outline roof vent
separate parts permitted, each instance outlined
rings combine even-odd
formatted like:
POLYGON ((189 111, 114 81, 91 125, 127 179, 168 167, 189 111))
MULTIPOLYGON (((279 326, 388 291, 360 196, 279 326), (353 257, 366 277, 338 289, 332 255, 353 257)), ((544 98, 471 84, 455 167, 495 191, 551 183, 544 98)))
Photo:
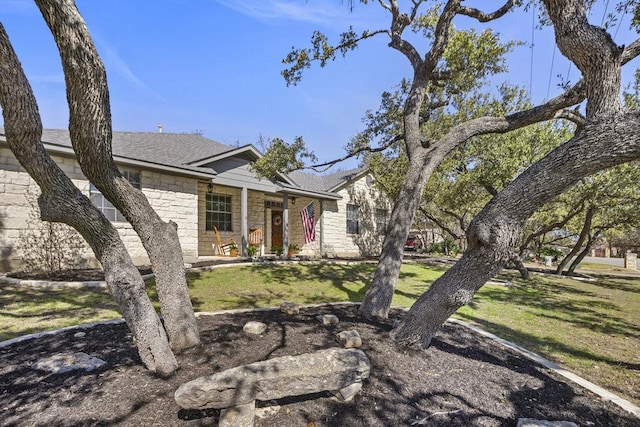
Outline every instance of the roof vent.
POLYGON ((158 123, 158 133, 162 133, 162 123, 158 123))

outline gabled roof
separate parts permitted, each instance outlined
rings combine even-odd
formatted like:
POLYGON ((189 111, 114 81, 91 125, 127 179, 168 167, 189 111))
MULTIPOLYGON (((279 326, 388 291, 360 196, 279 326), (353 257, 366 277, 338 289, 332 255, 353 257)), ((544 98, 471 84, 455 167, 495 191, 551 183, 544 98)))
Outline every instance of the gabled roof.
MULTIPOLYGON (((251 144, 239 147, 231 146, 214 141, 197 134, 136 132, 113 132, 112 145, 114 160, 120 163, 184 174, 212 180, 217 175, 214 169, 204 166, 231 157, 241 157, 255 161, 263 155, 251 144)), ((343 186, 366 173, 365 167, 324 175, 316 175, 299 171, 281 175, 279 184, 283 192, 302 195, 315 195, 332 199, 341 198, 335 192, 343 186)), ((50 151, 74 156, 68 130, 45 129, 42 136, 43 145, 50 151)), ((0 142, 6 141, 4 129, 0 127, 0 142)))
POLYGON ((317 175, 299 171, 291 172, 289 175, 294 181, 298 185, 305 188, 316 191, 329 192, 333 192, 338 190, 353 180, 359 178, 367 173, 368 169, 364 167, 359 167, 353 169, 341 171, 325 175, 317 175))

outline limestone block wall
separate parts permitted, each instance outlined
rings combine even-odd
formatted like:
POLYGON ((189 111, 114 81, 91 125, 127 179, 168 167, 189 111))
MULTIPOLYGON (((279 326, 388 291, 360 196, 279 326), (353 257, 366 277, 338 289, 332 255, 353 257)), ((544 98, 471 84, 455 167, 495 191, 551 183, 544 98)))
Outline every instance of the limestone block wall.
MULTIPOLYGON (((173 220, 177 225, 178 234, 184 257, 186 262, 193 261, 199 256, 198 247, 198 192, 199 184, 197 179, 192 178, 166 174, 154 171, 142 170, 141 175, 141 186, 143 192, 154 209, 163 221, 173 220)), ((115 223, 129 250, 136 263, 144 261, 148 262, 148 258, 142 244, 129 223, 115 223)))
MULTIPOLYGON (((199 182, 198 187, 197 212, 198 226, 197 230, 199 238, 199 244, 198 248, 200 256, 209 256, 214 255, 213 246, 215 240, 214 231, 206 231, 206 206, 207 182, 199 182)), ((221 237, 224 243, 228 243, 231 238, 240 246, 241 238, 241 189, 227 186, 215 185, 214 194, 231 195, 232 211, 232 232, 220 231, 221 237)))
POLYGON ((334 257, 376 256, 380 253, 384 236, 381 230, 376 229, 376 209, 385 209, 390 216, 391 205, 383 193, 375 187, 373 180, 370 176, 364 176, 358 180, 353 182, 338 192, 343 198, 336 201, 324 201, 322 214, 323 234, 322 256, 334 257), (356 235, 347 233, 347 204, 357 205, 359 209, 359 231, 356 235))
MULTIPOLYGON (((36 200, 41 191, 35 182, 20 165, 10 150, 6 147, 0 147, 0 272, 5 272, 20 269, 22 254, 20 241, 22 237, 35 222, 39 222, 39 214, 36 200)), ((88 194, 89 184, 82 174, 78 165, 72 158, 54 157, 54 159, 65 173, 69 176, 77 187, 88 194)), ((87 244, 78 262, 78 266, 85 266, 95 264, 95 260, 90 249, 87 244)))
MULTIPOLYGON (((19 247, 20 234, 29 227, 28 223, 30 212, 38 208, 29 203, 28 193, 39 194, 39 188, 17 161, 9 149, 5 147, 0 147, 0 271, 19 270, 21 262, 19 247)), ((148 171, 141 171, 141 187, 152 206, 163 220, 172 220, 178 224, 178 232, 185 259, 198 257, 198 249, 197 180, 189 178, 174 176, 148 171)), ((148 258, 139 238, 129 223, 116 222, 112 223, 119 232, 135 263, 140 264, 148 264, 148 258)), ((51 156, 83 193, 89 196, 89 182, 82 173, 78 164, 73 159, 60 156, 51 156)), ((98 265, 88 244, 78 265, 98 265)))

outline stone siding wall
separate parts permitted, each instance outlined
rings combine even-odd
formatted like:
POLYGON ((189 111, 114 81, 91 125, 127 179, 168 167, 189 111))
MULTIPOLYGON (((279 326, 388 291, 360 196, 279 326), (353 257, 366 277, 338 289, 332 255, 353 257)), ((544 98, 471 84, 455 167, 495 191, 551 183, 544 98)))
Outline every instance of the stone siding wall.
POLYGON ((384 236, 383 231, 376 228, 376 209, 383 209, 387 211, 387 220, 392 207, 386 197, 374 186, 373 179, 369 176, 364 176, 337 192, 343 197, 336 201, 324 201, 323 206, 323 213, 322 222, 324 230, 323 235, 322 256, 329 257, 343 257, 376 256, 380 254, 384 236), (358 206, 359 220, 359 231, 356 235, 347 233, 347 204, 358 206))
MULTIPOLYGON (((0 271, 7 271, 19 269, 21 264, 19 247, 20 233, 27 229, 30 213, 34 208, 29 201, 27 196, 30 192, 35 195, 39 194, 39 188, 19 164, 9 149, 2 147, 0 151, 0 271)), ((141 181, 142 189, 152 206, 163 220, 174 220, 178 225, 178 233, 186 259, 196 258, 198 254, 197 211, 197 180, 193 179, 168 175, 147 171, 141 171, 141 181)), ((148 258, 136 233, 128 223, 115 222, 114 225, 118 230, 136 264, 148 264, 148 258)), ((59 156, 51 156, 85 195, 89 196, 89 182, 84 176, 75 160, 59 156)), ((77 265, 98 265, 88 245, 77 265)))

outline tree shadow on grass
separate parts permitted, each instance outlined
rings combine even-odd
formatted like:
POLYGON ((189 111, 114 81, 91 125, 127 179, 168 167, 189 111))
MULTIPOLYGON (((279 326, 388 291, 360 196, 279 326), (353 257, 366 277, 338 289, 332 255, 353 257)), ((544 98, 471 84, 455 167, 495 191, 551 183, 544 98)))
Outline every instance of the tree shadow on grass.
POLYGON ((44 328, 59 327, 74 324, 83 319, 112 318, 119 316, 119 308, 106 288, 88 288, 78 289, 43 287, 7 285, 0 285, 0 318, 4 318, 3 326, 0 330, 0 341, 29 333, 40 331, 44 328))
POLYGON ((520 306, 535 313, 535 315, 557 320, 579 327, 609 334, 617 334, 633 338, 639 338, 638 325, 626 318, 626 314, 613 302, 606 296, 582 289, 577 289, 573 286, 560 282, 549 283, 540 279, 532 284, 514 286, 506 289, 502 287, 486 286, 474 296, 474 301, 468 306, 475 308, 484 301, 494 303, 498 301, 505 304, 520 306))

